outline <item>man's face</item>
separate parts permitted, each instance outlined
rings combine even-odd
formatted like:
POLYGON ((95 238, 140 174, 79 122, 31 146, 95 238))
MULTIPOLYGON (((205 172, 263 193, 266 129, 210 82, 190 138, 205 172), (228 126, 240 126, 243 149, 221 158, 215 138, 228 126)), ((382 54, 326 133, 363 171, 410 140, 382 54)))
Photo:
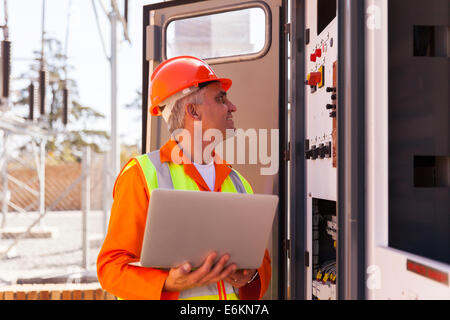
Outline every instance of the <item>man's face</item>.
POLYGON ((205 87, 203 103, 199 106, 198 110, 202 123, 203 131, 210 129, 217 129, 221 131, 225 140, 226 135, 226 130, 229 129, 235 130, 235 128, 232 113, 237 110, 236 106, 228 99, 226 93, 219 82, 214 82, 205 87))

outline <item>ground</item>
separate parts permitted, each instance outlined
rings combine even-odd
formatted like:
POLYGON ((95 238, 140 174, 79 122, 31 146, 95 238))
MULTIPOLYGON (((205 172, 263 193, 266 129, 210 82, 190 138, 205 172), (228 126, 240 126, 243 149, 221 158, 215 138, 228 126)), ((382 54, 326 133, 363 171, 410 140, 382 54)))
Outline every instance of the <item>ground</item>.
MULTIPOLYGON (((53 237, 46 239, 21 239, 12 253, 12 257, 0 259, 0 287, 6 283, 14 283, 18 280, 38 277, 43 278, 72 274, 76 278, 77 273, 85 271, 82 267, 82 215, 80 211, 49 212, 41 221, 41 228, 53 231, 53 237)), ((104 219, 102 211, 91 211, 88 215, 88 236, 93 238, 96 234, 98 238, 97 245, 93 242, 88 255, 89 266, 88 270, 90 275, 96 275, 96 260, 104 234, 103 223, 104 219)), ((8 213, 6 219, 6 228, 18 227, 26 228, 38 217, 37 213, 18 214, 14 213, 8 213)), ((0 239, 0 250, 9 246, 15 240, 11 239, 0 239)), ((67 281, 78 281, 72 278, 67 281)))

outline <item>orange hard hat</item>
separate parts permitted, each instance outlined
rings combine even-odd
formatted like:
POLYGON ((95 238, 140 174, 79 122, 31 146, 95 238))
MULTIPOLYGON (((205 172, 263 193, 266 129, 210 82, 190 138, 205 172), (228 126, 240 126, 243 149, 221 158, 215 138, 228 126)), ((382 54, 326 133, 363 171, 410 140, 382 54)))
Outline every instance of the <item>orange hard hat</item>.
POLYGON ((157 116, 161 115, 159 104, 171 96, 180 91, 193 86, 198 87, 200 83, 215 81, 220 81, 225 92, 230 88, 232 83, 231 79, 219 78, 208 64, 202 60, 198 58, 190 56, 179 56, 167 60, 160 64, 154 71, 151 77, 149 88, 149 112, 153 115, 157 116))

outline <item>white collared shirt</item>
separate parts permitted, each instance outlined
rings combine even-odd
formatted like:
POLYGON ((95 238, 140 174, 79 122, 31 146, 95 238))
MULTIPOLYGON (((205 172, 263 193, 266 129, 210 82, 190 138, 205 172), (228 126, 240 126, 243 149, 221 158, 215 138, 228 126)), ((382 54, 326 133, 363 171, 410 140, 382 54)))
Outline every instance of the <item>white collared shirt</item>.
POLYGON ((215 176, 215 171, 214 160, 210 163, 205 165, 198 164, 194 162, 194 164, 197 169, 208 186, 211 191, 214 191, 215 182, 216 174, 215 176))

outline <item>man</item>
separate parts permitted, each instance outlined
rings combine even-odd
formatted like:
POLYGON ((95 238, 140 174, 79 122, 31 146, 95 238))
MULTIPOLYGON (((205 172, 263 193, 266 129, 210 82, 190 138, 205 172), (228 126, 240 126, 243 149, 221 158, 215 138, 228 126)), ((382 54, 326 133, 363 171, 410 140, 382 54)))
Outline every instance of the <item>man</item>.
POLYGON ((151 191, 165 183, 176 189, 222 192, 240 192, 253 193, 249 183, 238 173, 216 155, 211 147, 219 142, 217 131, 225 138, 235 130, 232 115, 236 108, 227 97, 227 91, 231 85, 231 80, 217 77, 211 67, 201 60, 193 57, 184 56, 170 59, 162 63, 154 72, 151 78, 149 97, 150 113, 155 116, 162 116, 167 123, 172 137, 160 150, 131 159, 121 171, 115 183, 113 193, 114 200, 107 234, 97 260, 97 270, 99 281, 104 289, 122 299, 260 299, 267 290, 271 275, 270 258, 266 249, 262 266, 257 270, 238 270, 232 262, 233 257, 225 254, 219 258, 214 251, 208 255, 202 266, 194 270, 189 263, 167 270, 140 267, 132 264, 139 260, 151 191), (203 136, 208 130, 216 133, 210 141, 203 141, 203 136))

